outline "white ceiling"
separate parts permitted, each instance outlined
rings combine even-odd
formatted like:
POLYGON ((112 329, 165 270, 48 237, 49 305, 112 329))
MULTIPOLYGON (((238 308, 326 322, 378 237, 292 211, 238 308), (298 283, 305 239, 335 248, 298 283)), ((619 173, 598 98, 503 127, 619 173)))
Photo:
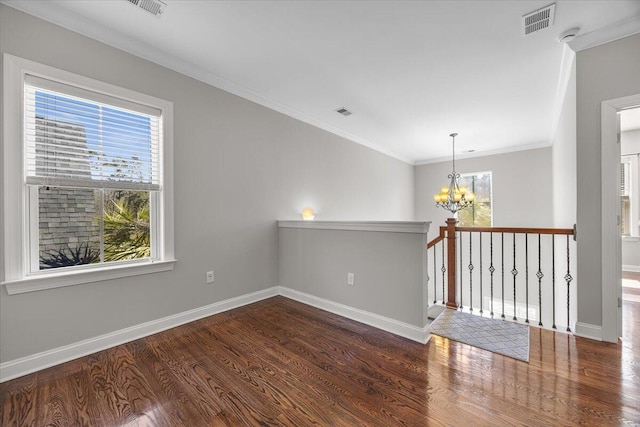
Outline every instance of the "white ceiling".
POLYGON ((525 37, 521 29, 521 16, 548 5, 549 1, 211 1, 168 0, 165 14, 157 18, 123 0, 101 1, 79 0, 2 0, 6 4, 58 24, 173 69, 415 165, 450 157, 450 133, 457 132, 456 146, 461 158, 472 149, 474 156, 551 145, 574 53, 557 41, 559 34, 573 27, 581 27, 580 35, 570 44, 576 51, 640 31, 640 1, 557 0, 554 26, 525 37), (343 106, 354 113, 347 118, 333 111, 343 106))

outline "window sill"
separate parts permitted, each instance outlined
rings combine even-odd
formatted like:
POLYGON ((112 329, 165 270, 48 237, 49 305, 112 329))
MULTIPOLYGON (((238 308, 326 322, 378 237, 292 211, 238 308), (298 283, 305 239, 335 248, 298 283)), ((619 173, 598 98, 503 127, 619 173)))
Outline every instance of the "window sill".
POLYGON ((636 236, 622 236, 622 241, 635 242, 636 242, 640 241, 640 237, 636 236))
POLYGON ((175 259, 135 264, 120 265, 98 268, 82 271, 78 271, 59 273, 50 273, 18 279, 8 280, 1 283, 6 289, 8 294, 11 295, 56 288, 101 281, 133 276, 173 270, 175 259))

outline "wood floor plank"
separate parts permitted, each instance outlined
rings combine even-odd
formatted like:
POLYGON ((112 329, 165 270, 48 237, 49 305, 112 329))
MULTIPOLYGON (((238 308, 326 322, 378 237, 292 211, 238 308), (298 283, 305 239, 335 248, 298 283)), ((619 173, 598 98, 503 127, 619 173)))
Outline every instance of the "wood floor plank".
POLYGON ((529 364, 436 336, 426 346, 279 296, 201 320, 0 384, 0 422, 2 426, 114 426, 119 425, 184 426, 429 426, 598 425, 640 425, 640 303, 624 301, 624 340, 617 344, 602 343, 531 327, 529 364))
POLYGON ((36 425, 37 409, 37 378, 38 374, 36 373, 13 380, 9 383, 12 387, 7 387, 0 383, 1 399, 0 412, 0 425, 5 426, 32 426, 36 425))

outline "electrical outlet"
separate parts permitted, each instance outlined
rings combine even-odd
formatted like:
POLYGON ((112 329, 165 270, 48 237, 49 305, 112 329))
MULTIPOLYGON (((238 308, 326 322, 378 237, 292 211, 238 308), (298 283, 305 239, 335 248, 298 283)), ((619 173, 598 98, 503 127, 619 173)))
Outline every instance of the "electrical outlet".
POLYGON ((355 285, 355 277, 354 273, 348 273, 347 276, 347 284, 353 286, 355 285))
POLYGON ((206 282, 209 284, 214 282, 214 271, 212 270, 213 271, 208 271, 206 274, 206 282))

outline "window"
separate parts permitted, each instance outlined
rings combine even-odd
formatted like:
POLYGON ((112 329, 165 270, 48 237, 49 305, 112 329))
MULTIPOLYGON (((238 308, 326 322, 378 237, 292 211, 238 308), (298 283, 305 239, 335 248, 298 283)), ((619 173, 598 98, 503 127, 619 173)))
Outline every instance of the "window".
POLYGON ((640 155, 635 153, 623 155, 621 158, 620 179, 621 220, 621 236, 636 238, 640 235, 639 219, 640 205, 640 186, 637 185, 639 181, 638 166, 640 162, 640 155))
POLYGON ((631 198, 630 200, 631 192, 631 160, 630 156, 623 156, 621 159, 621 166, 620 170, 621 174, 620 178, 621 214, 621 232, 622 236, 631 236, 631 198))
POLYGON ((7 269, 4 283, 10 293, 54 287, 172 269, 173 253, 171 142, 171 103, 4 54, 11 72, 5 74, 5 90, 9 89, 4 109, 13 111, 6 120, 5 153, 8 179, 5 183, 5 232, 16 219, 23 226, 6 234, 5 247, 21 248, 18 252, 5 258, 7 269), (22 105, 22 115, 15 114, 16 106, 22 105))
POLYGON ((471 191, 475 193, 475 199, 471 207, 462 210, 457 213, 458 225, 465 226, 492 227, 492 176, 491 172, 479 172, 470 174, 461 174, 459 182, 460 186, 467 186, 471 191))

